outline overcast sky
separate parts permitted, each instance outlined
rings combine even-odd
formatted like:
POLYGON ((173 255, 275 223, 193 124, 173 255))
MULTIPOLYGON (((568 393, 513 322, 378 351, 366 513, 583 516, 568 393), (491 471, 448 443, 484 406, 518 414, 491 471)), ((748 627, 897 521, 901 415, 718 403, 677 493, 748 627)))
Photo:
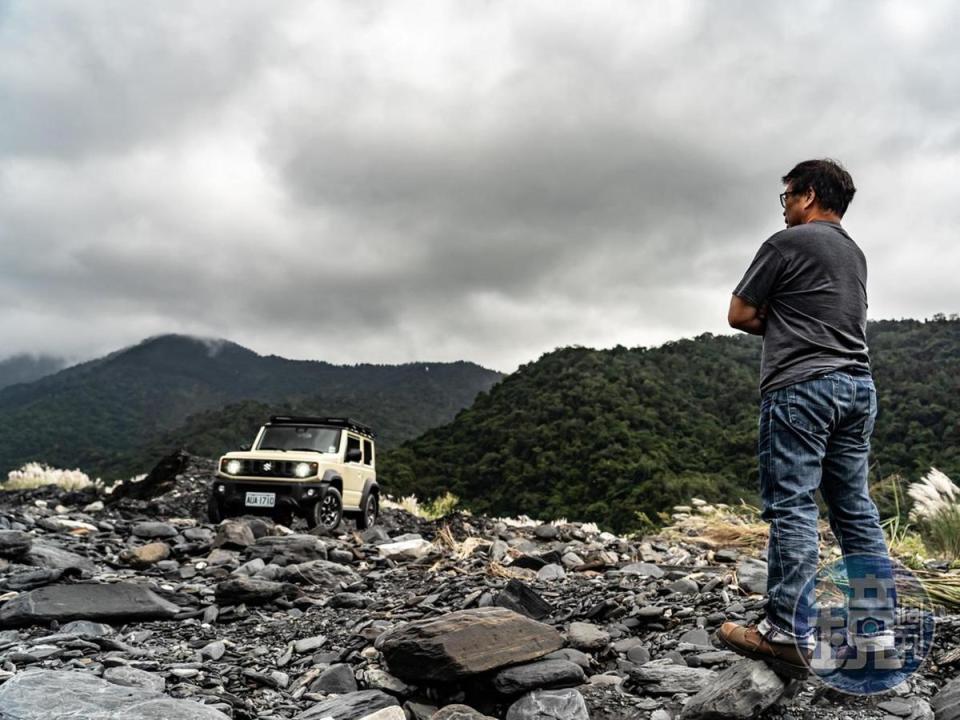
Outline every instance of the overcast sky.
POLYGON ((843 223, 868 256, 870 318, 918 317, 960 311, 960 202, 960 5, 949 2, 756 2, 659 0, 655 2, 456 1, 188 2, 0 2, 0 357, 26 350, 89 358, 167 331, 228 338, 261 353, 345 363, 467 359, 507 372, 558 346, 647 346, 706 332, 725 333, 729 295, 761 242, 783 226, 779 178, 799 160, 830 155, 848 166, 859 191, 843 223))

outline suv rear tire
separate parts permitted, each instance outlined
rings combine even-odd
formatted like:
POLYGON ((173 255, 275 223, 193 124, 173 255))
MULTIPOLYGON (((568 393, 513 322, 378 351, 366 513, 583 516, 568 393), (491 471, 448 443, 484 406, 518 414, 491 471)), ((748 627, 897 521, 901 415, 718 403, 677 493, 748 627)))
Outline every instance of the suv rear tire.
POLYGON ((332 532, 338 527, 342 519, 343 512, 342 497, 339 491, 334 487, 328 486, 323 491, 318 499, 311 507, 306 518, 308 527, 326 532, 332 532))
POLYGON ((379 515, 379 499, 377 493, 371 492, 368 495, 360 512, 356 517, 356 525, 358 529, 363 530, 375 525, 379 515))

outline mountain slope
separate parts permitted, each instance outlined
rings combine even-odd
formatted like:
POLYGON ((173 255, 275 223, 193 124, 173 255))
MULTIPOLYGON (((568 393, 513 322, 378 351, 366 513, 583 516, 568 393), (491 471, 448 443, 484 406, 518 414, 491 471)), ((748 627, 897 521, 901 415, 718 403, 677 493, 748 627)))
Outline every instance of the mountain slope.
MULTIPOLYGON (((383 456, 380 469, 385 483, 394 494, 416 493, 422 500, 451 491, 477 512, 598 521, 619 530, 637 526, 637 511, 651 516, 698 493, 716 500, 756 499, 757 470, 755 457, 760 339, 753 336, 703 336, 650 349, 560 349, 510 375, 447 425, 432 430, 383 456)), ((960 322, 943 320, 934 322, 888 321, 870 323, 868 331, 881 409, 874 437, 874 473, 878 478, 896 472, 915 478, 933 464, 948 473, 960 474, 960 322)))
POLYGON ((389 407, 398 418, 407 414, 418 419, 400 439, 412 437, 424 429, 446 421, 499 379, 499 374, 469 363, 337 366, 322 362, 290 360, 273 355, 263 357, 234 343, 171 335, 150 338, 139 344, 30 383, 0 389, 0 473, 33 459, 60 466, 79 466, 90 473, 100 473, 185 423, 191 416, 244 400, 258 401, 271 409, 279 405, 302 404, 306 401, 332 415, 342 407, 364 416, 367 409, 376 406, 389 407))

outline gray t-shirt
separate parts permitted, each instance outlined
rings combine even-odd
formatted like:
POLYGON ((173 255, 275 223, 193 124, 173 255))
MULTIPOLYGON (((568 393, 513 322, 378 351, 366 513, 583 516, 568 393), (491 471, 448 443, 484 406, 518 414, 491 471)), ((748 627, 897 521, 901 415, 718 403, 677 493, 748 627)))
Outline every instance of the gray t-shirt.
POLYGON ((781 230, 764 242, 733 294, 758 307, 768 302, 767 322, 763 342, 760 388, 761 394, 840 369, 859 374, 871 372, 866 340, 867 280, 866 260, 861 250, 839 224, 815 221, 781 230))

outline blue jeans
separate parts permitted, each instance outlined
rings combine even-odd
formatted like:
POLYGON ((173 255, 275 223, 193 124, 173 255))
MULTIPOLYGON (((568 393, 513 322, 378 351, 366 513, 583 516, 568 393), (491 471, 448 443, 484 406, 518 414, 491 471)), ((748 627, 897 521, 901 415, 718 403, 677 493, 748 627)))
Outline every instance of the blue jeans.
POLYGON ((761 401, 759 444, 760 487, 763 506, 762 518, 770 524, 768 551, 767 622, 777 630, 795 638, 809 639, 816 630, 813 581, 818 567, 818 507, 814 497, 818 487, 828 508, 830 525, 840 545, 851 584, 847 592, 848 635, 869 638, 893 633, 895 596, 892 569, 878 511, 867 490, 869 443, 877 413, 877 394, 870 374, 855 375, 837 371, 765 393, 761 401), (869 575, 884 583, 880 593, 857 593, 857 580, 869 575), (868 615, 870 621, 858 626, 856 619, 868 615))

